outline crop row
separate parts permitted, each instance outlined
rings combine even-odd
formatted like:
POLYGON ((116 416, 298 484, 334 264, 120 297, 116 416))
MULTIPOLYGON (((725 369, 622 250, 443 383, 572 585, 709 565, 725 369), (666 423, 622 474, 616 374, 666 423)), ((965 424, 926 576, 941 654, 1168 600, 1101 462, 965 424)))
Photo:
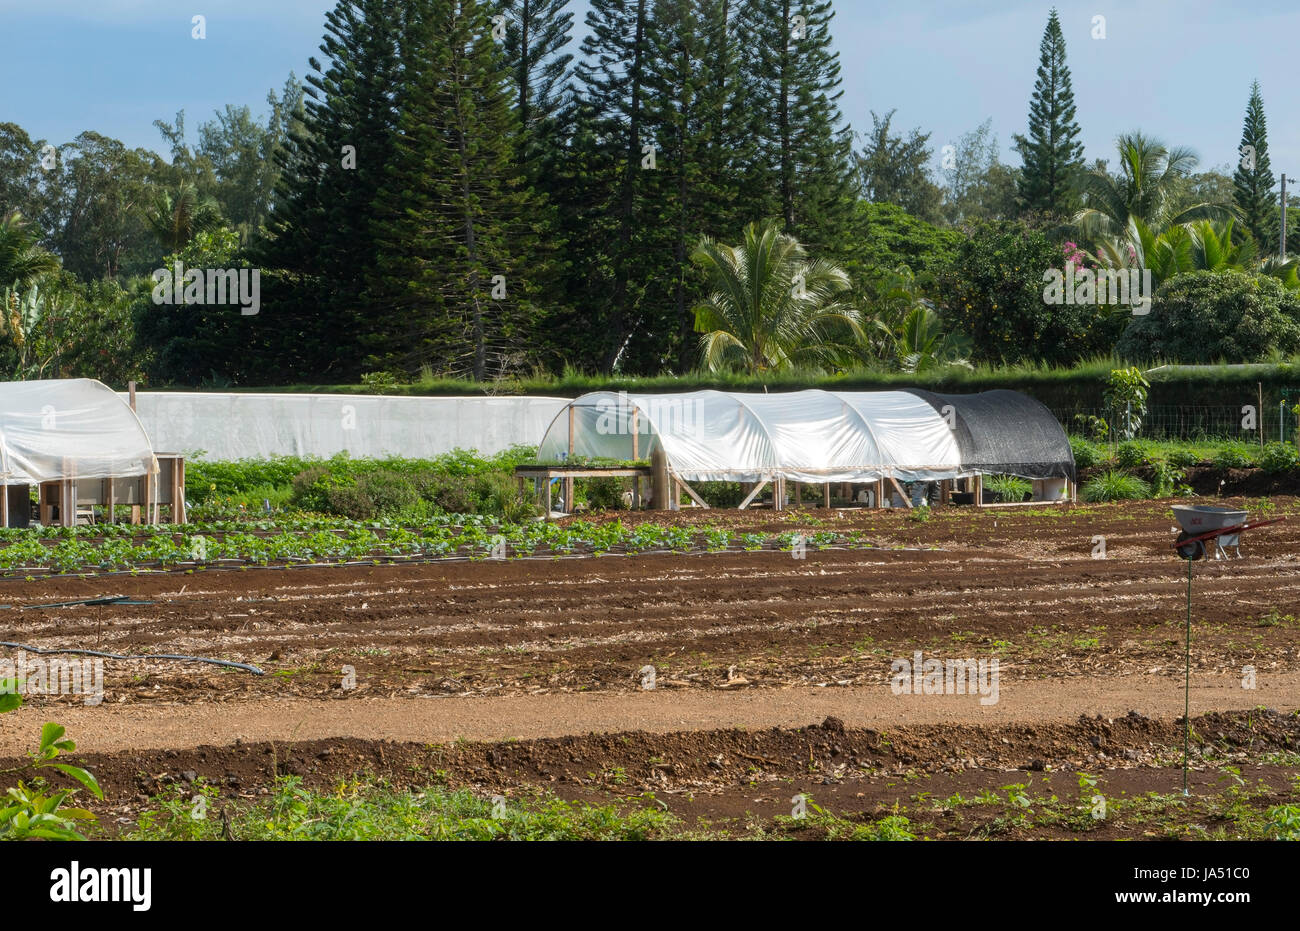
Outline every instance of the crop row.
MULTIPOLYGON (((734 533, 720 528, 698 529, 641 524, 630 528, 618 523, 560 525, 538 522, 521 525, 488 526, 474 523, 456 526, 432 525, 419 528, 351 525, 343 528, 269 532, 230 531, 223 526, 193 525, 130 537, 118 534, 96 537, 85 534, 50 537, 31 532, 0 547, 0 571, 43 570, 61 573, 231 563, 254 565, 424 558, 512 558, 577 554, 676 552, 777 549, 789 551, 801 542, 797 533, 734 533)), ((840 534, 820 532, 803 535, 802 545, 812 549, 836 545, 869 546, 859 533, 840 534)))

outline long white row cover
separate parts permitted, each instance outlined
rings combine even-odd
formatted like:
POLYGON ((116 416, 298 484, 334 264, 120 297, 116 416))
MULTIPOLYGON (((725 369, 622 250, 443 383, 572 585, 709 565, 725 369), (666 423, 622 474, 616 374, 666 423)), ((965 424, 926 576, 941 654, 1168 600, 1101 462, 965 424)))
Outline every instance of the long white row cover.
POLYGON ((4 484, 32 484, 69 478, 90 479, 139 476, 159 470, 150 441, 134 411, 116 393, 93 378, 0 382, 0 477, 4 484))
POLYGON ((643 460, 661 445, 673 472, 687 481, 759 481, 777 477, 811 483, 878 480, 889 476, 901 481, 931 481, 985 473, 1013 474, 1029 478, 1074 477, 1074 464, 1067 436, 1046 408, 1031 398, 1007 390, 970 395, 940 395, 910 389, 874 392, 811 390, 783 393, 738 393, 709 390, 677 394, 590 393, 573 400, 553 421, 538 451, 540 462, 559 462, 585 457, 619 460, 643 460))

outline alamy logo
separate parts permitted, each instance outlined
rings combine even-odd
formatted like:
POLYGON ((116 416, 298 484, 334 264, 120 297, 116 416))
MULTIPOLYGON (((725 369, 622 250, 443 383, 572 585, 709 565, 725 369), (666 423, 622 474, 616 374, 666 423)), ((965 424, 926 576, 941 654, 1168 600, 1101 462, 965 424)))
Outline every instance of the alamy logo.
POLYGON ((260 269, 237 268, 223 269, 185 269, 183 263, 177 260, 171 269, 157 268, 150 276, 156 283, 152 293, 154 304, 217 305, 238 305, 241 309, 241 315, 257 315, 260 309, 260 269))
POLYGON ((56 868, 51 873, 50 900, 54 902, 129 902, 136 912, 148 911, 151 906, 151 868, 81 868, 78 860, 73 860, 68 868, 56 868))
POLYGON ((922 652, 916 650, 911 661, 902 657, 891 662, 891 689, 895 695, 953 695, 978 694, 982 705, 998 704, 999 696, 999 659, 954 659, 942 660, 935 658, 924 660, 922 652))
POLYGON ((1073 262, 1067 262, 1065 270, 1050 268, 1044 272, 1043 301, 1050 305, 1097 305, 1118 304, 1131 306, 1133 315, 1149 314, 1153 292, 1151 270, 1146 268, 1104 269, 1077 268, 1073 262))
POLYGON ((20 649, 15 660, 0 657, 0 692, 14 692, 26 696, 80 695, 85 705, 100 705, 104 696, 103 679, 103 660, 98 658, 67 659, 57 658, 46 659, 40 656, 30 656, 20 649))
POLYGON ((634 432, 645 436, 653 430, 662 433, 692 435, 700 428, 703 417, 703 402, 697 398, 693 399, 682 396, 666 396, 649 398, 635 404, 630 401, 626 392, 619 392, 618 399, 602 398, 596 402, 597 417, 596 432, 601 435, 629 435, 634 432))

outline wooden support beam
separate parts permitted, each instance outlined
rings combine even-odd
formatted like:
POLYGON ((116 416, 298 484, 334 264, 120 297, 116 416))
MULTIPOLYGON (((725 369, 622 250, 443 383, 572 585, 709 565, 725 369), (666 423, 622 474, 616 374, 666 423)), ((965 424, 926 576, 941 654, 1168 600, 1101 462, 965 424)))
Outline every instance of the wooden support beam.
POLYGON ((882 478, 875 483, 875 500, 874 505, 877 509, 885 507, 885 480, 882 478))
POLYGON ((983 491, 982 474, 977 473, 971 480, 973 491, 973 502, 976 507, 983 507, 983 491))
POLYGON ((749 493, 738 506, 738 510, 745 510, 761 492, 769 480, 766 478, 756 483, 755 482, 752 489, 749 493))
POLYGON ((783 477, 779 476, 774 479, 773 486, 774 491, 773 500, 773 511, 779 511, 783 510, 783 506, 785 494, 785 481, 783 477))
POLYGON ((710 509, 710 505, 700 497, 696 491, 687 483, 684 480, 674 477, 679 490, 684 490, 691 499, 698 505, 704 509, 710 509))
POLYGON ((547 478, 543 480, 545 485, 544 495, 545 513, 547 521, 551 518, 552 508, 552 484, 551 479, 547 478))
POLYGON ((831 508, 831 483, 828 482, 823 485, 823 504, 824 508, 829 509, 831 508))
POLYGON ((889 476, 888 481, 898 493, 906 509, 912 509, 913 506, 910 499, 901 485, 894 476, 889 476))
POLYGON ((940 502, 941 506, 948 506, 950 503, 952 480, 944 480, 940 482, 940 502))

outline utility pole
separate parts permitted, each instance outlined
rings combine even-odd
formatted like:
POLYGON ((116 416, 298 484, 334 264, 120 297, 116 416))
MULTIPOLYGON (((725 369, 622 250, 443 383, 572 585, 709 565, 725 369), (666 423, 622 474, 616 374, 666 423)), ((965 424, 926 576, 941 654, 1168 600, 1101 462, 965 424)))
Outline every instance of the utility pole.
POLYGON ((1280 258, 1284 263, 1286 260, 1287 201, 1286 194, 1286 174, 1281 174, 1281 212, 1280 235, 1280 258))

